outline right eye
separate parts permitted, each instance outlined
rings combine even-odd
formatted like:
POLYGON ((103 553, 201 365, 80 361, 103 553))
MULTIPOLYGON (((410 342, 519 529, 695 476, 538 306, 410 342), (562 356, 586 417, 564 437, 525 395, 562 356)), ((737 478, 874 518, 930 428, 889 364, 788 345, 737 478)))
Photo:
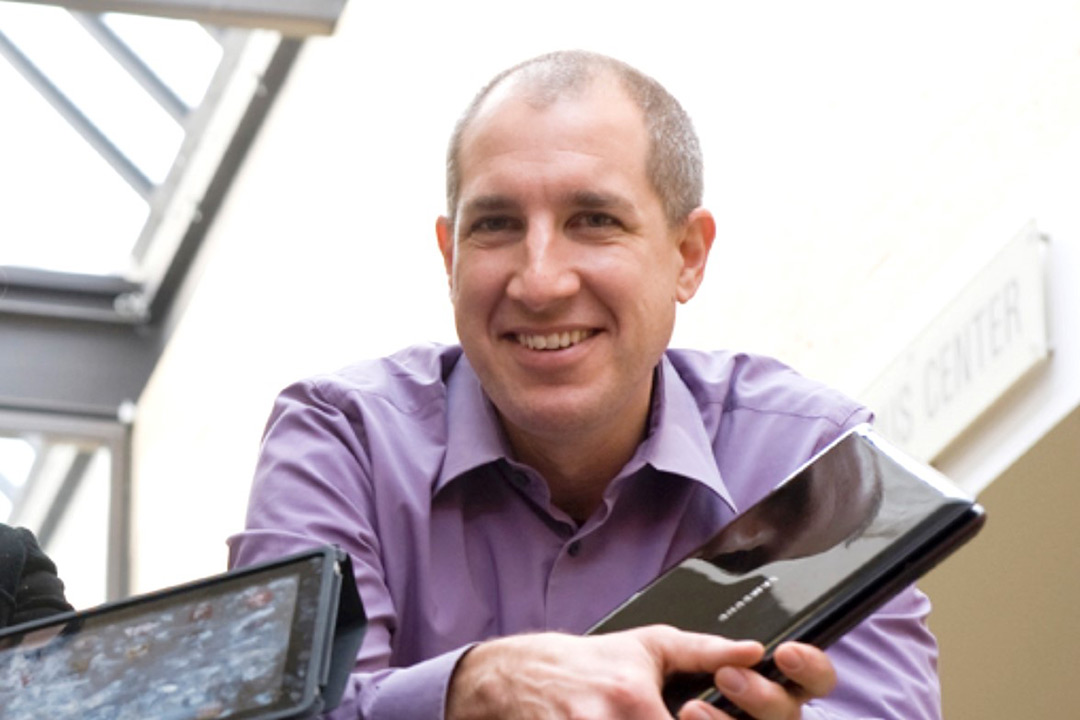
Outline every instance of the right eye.
POLYGON ((515 229, 516 223, 513 219, 507 216, 492 216, 478 219, 471 226, 472 232, 487 233, 495 233, 506 232, 515 229))

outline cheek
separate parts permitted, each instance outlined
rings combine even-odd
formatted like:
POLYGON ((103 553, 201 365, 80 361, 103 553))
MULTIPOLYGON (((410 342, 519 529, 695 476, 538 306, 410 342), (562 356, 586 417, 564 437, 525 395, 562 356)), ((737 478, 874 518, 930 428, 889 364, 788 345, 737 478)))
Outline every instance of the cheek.
POLYGON ((651 336, 668 332, 674 322, 676 305, 674 276, 662 258, 649 257, 620 262, 612 262, 602 267, 595 268, 591 275, 595 292, 602 302, 625 321, 634 323, 640 332, 651 336))
POLYGON ((588 274, 592 282, 609 294, 625 296, 640 296, 644 299, 671 295, 674 291, 675 270, 668 255, 642 251, 634 247, 612 247, 603 252, 589 253, 578 262, 582 272, 588 274))
POLYGON ((455 265, 452 277, 452 301, 459 315, 458 322, 475 322, 479 320, 498 303, 506 283, 505 272, 500 265, 482 256, 465 256, 455 265))

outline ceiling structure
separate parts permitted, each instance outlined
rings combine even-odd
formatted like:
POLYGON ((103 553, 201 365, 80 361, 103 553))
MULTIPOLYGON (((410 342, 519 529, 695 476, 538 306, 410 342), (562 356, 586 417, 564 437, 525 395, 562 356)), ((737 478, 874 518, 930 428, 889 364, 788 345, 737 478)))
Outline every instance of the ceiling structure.
POLYGON ((0 1, 0 95, 5 98, 0 128, 0 304, 0 522, 16 521, 33 527, 47 547, 100 447, 110 452, 108 597, 126 595, 129 514, 128 441, 134 406, 169 336, 191 267, 251 143, 308 35, 332 33, 346 0, 70 0, 58 2, 0 1))

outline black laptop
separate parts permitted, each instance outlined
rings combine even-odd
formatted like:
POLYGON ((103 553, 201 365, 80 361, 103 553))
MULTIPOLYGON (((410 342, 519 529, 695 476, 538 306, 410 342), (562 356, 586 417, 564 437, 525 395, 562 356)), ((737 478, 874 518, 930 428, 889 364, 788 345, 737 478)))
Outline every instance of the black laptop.
MULTIPOLYGON (((653 623, 669 624, 682 629, 763 642, 767 657, 760 670, 775 678, 781 677, 769 659, 779 643, 795 639, 825 648, 895 594, 922 575, 973 536, 984 523, 984 510, 929 465, 916 461, 886 441, 870 425, 861 425, 841 437, 794 473, 765 498, 742 513, 703 546, 673 567, 594 626, 589 633, 605 633, 653 623)), ((735 712, 716 690, 710 675, 681 675, 668 680, 664 698, 673 715, 689 698, 700 698, 735 712)))

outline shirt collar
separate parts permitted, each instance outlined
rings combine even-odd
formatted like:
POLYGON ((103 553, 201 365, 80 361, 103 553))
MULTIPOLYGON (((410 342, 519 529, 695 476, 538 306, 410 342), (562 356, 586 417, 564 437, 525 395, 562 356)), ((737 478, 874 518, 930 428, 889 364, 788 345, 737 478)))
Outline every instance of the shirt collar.
MULTIPOLYGON (((658 380, 651 413, 649 434, 629 464, 635 466, 647 464, 659 471, 678 475, 701 483, 717 494, 735 511, 736 507, 721 476, 713 453, 712 442, 703 424, 697 402, 665 354, 657 370, 658 380)), ((462 356, 451 371, 447 381, 447 450, 442 467, 433 487, 434 495, 454 479, 478 467, 512 456, 496 413, 466 357, 462 356)))
POLYGON ((704 425, 697 401, 676 370, 665 354, 657 369, 658 380, 654 396, 649 434, 635 457, 662 472, 681 476, 703 484, 723 499, 733 511, 738 511, 729 491, 721 476, 713 450, 713 442, 704 425))
POLYGON ((433 494, 438 492, 451 481, 469 471, 511 455, 495 410, 482 388, 480 382, 467 358, 463 354, 451 371, 446 383, 447 403, 446 453, 442 467, 433 487, 433 494))

